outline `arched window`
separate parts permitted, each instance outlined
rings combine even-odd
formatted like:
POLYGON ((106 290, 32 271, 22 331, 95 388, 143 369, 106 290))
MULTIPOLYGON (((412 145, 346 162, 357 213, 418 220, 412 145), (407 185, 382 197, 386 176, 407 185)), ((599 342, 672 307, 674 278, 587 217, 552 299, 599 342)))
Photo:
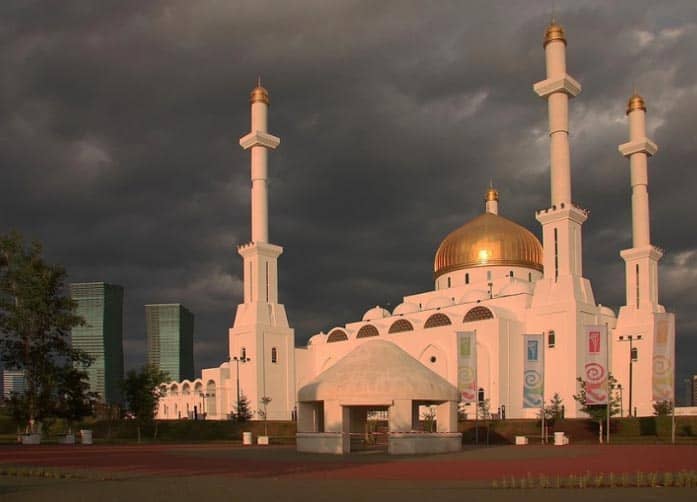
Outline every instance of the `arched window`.
POLYGON ((532 273, 530 272, 529 271, 528 276, 529 282, 532 282, 532 273))
POLYGON ((367 324, 360 328, 356 336, 356 338, 374 337, 380 335, 377 329, 374 325, 367 324))
POLYGON ((240 353, 240 359, 242 360, 246 360, 246 348, 244 347, 242 347, 240 353))
POLYGON ((512 270, 510 272, 509 270, 509 275, 512 279, 514 276, 514 271, 512 270))
POLYGON ((277 363, 277 349, 276 347, 272 347, 271 352, 271 362, 273 363, 277 363))
POLYGON ((451 286, 451 279, 449 276, 447 279, 447 287, 450 288, 451 286))
POLYGON ((452 324, 448 316, 444 314, 440 313, 436 313, 429 317, 424 324, 424 328, 430 328, 442 326, 451 325, 452 324))
POLYGON ((331 343, 349 340, 347 335, 343 330, 337 329, 335 330, 334 330, 329 334, 327 339, 327 343, 331 343))
POLYGON ((463 320, 463 322, 469 322, 494 318, 493 314, 488 308, 479 306, 473 308, 469 311, 468 311, 463 320))
POLYGON ((469 273, 466 273, 465 276, 465 284, 469 284, 470 282, 470 280, 469 273))
POLYGON ((554 348, 556 344, 556 338, 555 331, 549 331, 548 336, 548 347, 550 348, 554 348))
POLYGON ((397 333, 409 331, 413 331, 413 326, 408 320, 404 319, 399 319, 392 324, 389 329, 387 333, 397 333))

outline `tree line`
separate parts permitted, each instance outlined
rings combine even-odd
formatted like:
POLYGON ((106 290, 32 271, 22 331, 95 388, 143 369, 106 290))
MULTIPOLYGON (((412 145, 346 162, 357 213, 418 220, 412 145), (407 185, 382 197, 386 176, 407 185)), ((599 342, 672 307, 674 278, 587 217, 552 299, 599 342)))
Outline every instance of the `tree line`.
MULTIPOLYGON (((57 418, 65 420, 70 428, 75 423, 93 415, 100 396, 90 391, 87 369, 93 362, 93 358, 83 350, 73 347, 71 343, 71 329, 85 325, 85 320, 76 314, 77 305, 67 293, 66 272, 63 267, 45 262, 41 244, 35 241, 27 244, 18 232, 11 232, 0 236, 0 353, 5 369, 22 372, 24 385, 22 391, 12 392, 4 404, 9 414, 28 434, 41 431, 41 424, 57 418)), ((160 384, 168 379, 167 374, 152 366, 146 366, 138 370, 130 370, 122 383, 125 401, 125 410, 130 412, 139 423, 138 432, 140 437, 140 424, 153 420, 161 392, 160 384)))

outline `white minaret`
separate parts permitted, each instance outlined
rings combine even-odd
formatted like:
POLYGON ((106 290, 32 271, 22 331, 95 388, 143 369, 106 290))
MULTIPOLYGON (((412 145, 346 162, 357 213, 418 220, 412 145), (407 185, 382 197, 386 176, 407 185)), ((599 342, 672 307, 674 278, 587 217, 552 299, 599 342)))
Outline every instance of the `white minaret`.
POLYGON ((567 416, 580 416, 579 406, 573 406, 573 395, 577 392, 576 378, 582 374, 584 361, 583 342, 584 325, 595 324, 600 308, 596 305, 590 281, 582 276, 582 225, 587 219, 587 211, 574 205, 572 201, 570 149, 569 142, 569 100, 580 93, 582 86, 566 72, 566 40, 564 30, 553 20, 546 29, 543 43, 546 63, 546 79, 533 85, 533 90, 541 97, 547 100, 550 143, 550 207, 537 211, 536 218, 542 226, 544 277, 536 282, 532 302, 534 320, 527 328, 530 332, 555 333, 555 348, 545 355, 545 379, 554 383, 554 391, 546 390, 545 400, 552 398, 551 392, 558 392, 567 403, 567 416))
POLYGON ((244 150, 251 148, 251 155, 252 211, 251 215, 252 223, 251 242, 268 242, 268 195, 267 190, 268 168, 268 149, 275 149, 280 143, 280 139, 268 133, 268 120, 269 94, 259 81, 257 86, 251 93, 250 99, 251 105, 251 132, 240 139, 240 144, 244 150))
MULTIPOLYGON (((267 408, 269 419, 290 419, 295 405, 295 371, 294 332, 289 325, 284 305, 278 303, 278 275, 277 260, 283 251, 282 247, 269 243, 268 230, 268 151, 280 145, 280 139, 268 133, 269 92, 260 83, 251 91, 251 131, 238 141, 242 148, 251 152, 251 242, 238 247, 239 254, 243 257, 244 302, 238 305, 234 323, 229 332, 229 356, 235 372, 239 364, 240 380, 240 393, 248 398, 250 407, 255 410, 263 409, 261 401, 264 396, 272 399, 267 408)), ((230 400, 234 407, 236 399, 233 394, 230 400)))
POLYGON ((544 261, 544 274, 546 279, 553 279, 555 283, 562 277, 569 276, 582 277, 582 265, 581 226, 587 219, 587 212, 574 206, 572 202, 571 187, 568 106, 569 98, 578 95, 581 90, 580 84, 566 73, 566 41, 563 28, 553 20, 546 30, 543 44, 545 52, 547 78, 533 85, 534 92, 548 101, 550 149, 551 207, 538 212, 536 216, 543 227, 544 261))
POLYGON ((627 110, 629 121, 629 142, 620 145, 619 150, 623 156, 628 157, 630 161, 632 198, 632 221, 633 247, 620 253, 626 263, 626 305, 638 309, 646 309, 657 312, 658 300, 658 274, 657 265, 663 253, 650 243, 650 225, 648 187, 648 157, 657 152, 657 145, 646 136, 646 106, 642 97, 635 92, 629 99, 627 110))
POLYGON ((643 98, 635 92, 629 99, 626 112, 629 120, 629 142, 619 145, 620 154, 629 158, 632 195, 632 247, 621 251, 620 255, 625 262, 626 286, 626 303, 620 309, 612 339, 612 373, 623 387, 629 390, 627 412, 636 413, 640 416, 653 415, 652 403, 655 398, 674 400, 674 367, 675 316, 658 303, 658 263, 664 252, 651 244, 648 187, 648 157, 656 153, 659 148, 646 136, 646 107, 643 98))

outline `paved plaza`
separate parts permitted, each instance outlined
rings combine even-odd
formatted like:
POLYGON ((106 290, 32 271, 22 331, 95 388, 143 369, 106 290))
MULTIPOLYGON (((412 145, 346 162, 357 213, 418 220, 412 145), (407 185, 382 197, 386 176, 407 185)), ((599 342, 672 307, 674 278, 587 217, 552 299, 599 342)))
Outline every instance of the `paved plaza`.
POLYGON ((0 497, 3 501, 134 500, 170 501, 211 499, 216 500, 425 500, 460 500, 464 497, 492 500, 537 500, 541 496, 586 501, 591 494, 595 500, 660 500, 669 491, 671 500, 695 500, 696 488, 546 488, 500 489, 503 479, 532 479, 536 484, 542 474, 553 486, 556 479, 567 480, 570 475, 616 475, 618 482, 623 472, 633 477, 639 472, 647 476, 654 472, 697 471, 697 447, 661 445, 576 445, 561 447, 531 445, 524 447, 506 446, 466 449, 459 453, 427 456, 392 457, 379 453, 333 456, 298 454, 292 446, 242 447, 236 444, 218 443, 214 444, 182 445, 4 446, 0 447, 0 468, 15 474, 0 476, 0 497), (69 479, 43 478, 39 472, 71 473, 69 479), (32 476, 18 475, 32 470, 32 476))

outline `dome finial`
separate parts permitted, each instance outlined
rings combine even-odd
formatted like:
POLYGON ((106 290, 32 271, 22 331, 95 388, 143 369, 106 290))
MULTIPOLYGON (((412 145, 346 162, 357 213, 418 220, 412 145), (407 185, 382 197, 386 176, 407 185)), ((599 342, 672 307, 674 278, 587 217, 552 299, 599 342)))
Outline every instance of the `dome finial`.
POLYGON ((558 40, 562 42, 566 45, 566 41, 564 29, 561 25, 557 23, 555 16, 552 14, 551 21, 546 30, 543 43, 543 47, 546 47, 548 43, 558 40))
POLYGON ((499 192, 493 187, 493 183, 490 179, 489 187, 485 195, 485 209, 487 213, 498 214, 498 210, 499 192))
POLYGON ((257 85, 251 92, 250 97, 250 102, 253 103, 258 102, 262 102, 268 105, 270 103, 268 91, 261 85, 261 78, 258 74, 257 85))
POLYGON ((629 98, 627 106, 626 115, 636 110, 642 110, 646 113, 646 107, 645 102, 643 98, 637 91, 636 85, 634 87, 632 96, 629 98))

